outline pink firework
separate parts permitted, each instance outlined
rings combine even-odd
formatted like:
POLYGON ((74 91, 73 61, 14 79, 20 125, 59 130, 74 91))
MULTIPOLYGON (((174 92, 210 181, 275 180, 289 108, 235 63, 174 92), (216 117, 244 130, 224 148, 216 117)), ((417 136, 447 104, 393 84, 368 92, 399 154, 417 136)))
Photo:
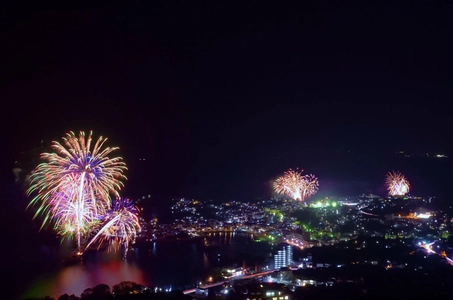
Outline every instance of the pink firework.
POLYGON ((303 176, 304 184, 304 188, 302 196, 303 196, 303 200, 307 199, 308 198, 317 193, 317 192, 319 188, 319 184, 318 180, 314 175, 310 174, 308 175, 303 176))
POLYGON ((308 175, 302 176, 301 174, 303 170, 301 171, 290 169, 285 172, 283 176, 279 177, 274 183, 273 187, 275 192, 286 195, 296 200, 303 201, 316 193, 318 189, 318 182, 317 178, 313 175, 308 175))
POLYGON ((112 202, 112 209, 110 209, 104 217, 103 224, 98 232, 87 245, 86 248, 96 241, 100 242, 105 241, 112 245, 123 245, 127 248, 130 243, 134 241, 137 235, 141 230, 138 217, 138 208, 134 205, 132 201, 126 198, 119 198, 112 202))
POLYGON ((387 174, 386 178, 386 182, 387 188, 389 192, 389 195, 394 196, 401 196, 406 195, 409 191, 410 185, 408 181, 404 175, 399 172, 392 171, 387 174))

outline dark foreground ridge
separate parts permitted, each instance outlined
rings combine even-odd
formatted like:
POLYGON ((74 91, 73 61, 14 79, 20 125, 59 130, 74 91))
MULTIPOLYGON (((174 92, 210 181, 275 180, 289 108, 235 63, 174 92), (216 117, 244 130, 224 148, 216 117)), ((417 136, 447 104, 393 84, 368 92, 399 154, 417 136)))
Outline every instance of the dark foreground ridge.
MULTIPOLYGON (((453 292, 453 268, 447 267, 442 269, 425 271, 405 270, 387 270, 377 267, 368 266, 364 268, 356 268, 347 270, 342 274, 334 274, 328 270, 319 271, 316 277, 325 277, 325 281, 334 280, 334 284, 330 286, 326 284, 308 287, 299 287, 292 291, 283 286, 284 295, 288 296, 285 300, 302 299, 356 299, 450 299, 453 292), (336 278, 329 278, 336 275, 336 278)), ((210 290, 207 295, 194 294, 186 295, 181 291, 176 291, 161 293, 132 282, 122 282, 113 286, 112 290, 108 285, 103 284, 84 290, 80 296, 64 294, 57 298, 46 297, 40 298, 27 298, 22 300, 88 300, 129 299, 133 300, 144 299, 219 299, 232 300, 273 299, 272 295, 267 295, 265 290, 276 284, 264 283, 256 281, 244 284, 239 282, 233 285, 233 289, 226 295, 220 294, 210 290)), ((308 274, 299 274, 297 270, 294 275, 303 276, 308 274)))

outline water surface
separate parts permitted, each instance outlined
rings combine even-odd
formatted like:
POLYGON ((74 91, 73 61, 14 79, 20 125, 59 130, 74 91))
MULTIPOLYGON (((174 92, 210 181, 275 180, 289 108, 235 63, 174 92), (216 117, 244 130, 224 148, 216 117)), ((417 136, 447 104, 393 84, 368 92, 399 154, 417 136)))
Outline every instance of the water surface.
MULTIPOLYGON (((275 249, 270 244, 254 242, 250 235, 237 233, 216 233, 203 240, 191 241, 152 242, 129 251, 127 259, 123 259, 121 253, 117 252, 100 251, 87 253, 83 262, 71 265, 60 264, 36 275, 34 279, 27 286, 21 298, 50 296, 56 299, 64 293, 80 296, 84 289, 93 287, 99 284, 106 284, 112 287, 122 281, 132 281, 150 287, 171 287, 175 289, 187 289, 193 287, 196 282, 207 279, 209 272, 212 268, 237 265, 242 266, 244 262, 248 266, 252 267, 256 264, 261 264, 271 257, 275 249)), ((71 249, 70 245, 62 243, 57 251, 53 250, 49 252, 53 255, 57 252, 60 257, 66 255, 71 249)))

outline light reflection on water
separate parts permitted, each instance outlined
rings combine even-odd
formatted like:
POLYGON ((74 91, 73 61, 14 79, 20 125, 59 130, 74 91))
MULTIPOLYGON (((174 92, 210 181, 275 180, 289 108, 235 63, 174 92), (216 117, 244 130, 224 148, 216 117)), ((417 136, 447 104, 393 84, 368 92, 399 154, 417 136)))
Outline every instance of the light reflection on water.
POLYGON ((100 284, 108 284, 110 287, 123 281, 132 281, 147 286, 151 286, 152 284, 145 275, 142 269, 133 261, 123 260, 118 252, 114 258, 110 252, 100 262, 90 262, 66 266, 56 271, 41 275, 30 286, 22 297, 24 298, 48 295, 56 299, 61 295, 66 293, 69 295, 73 294, 79 296, 86 288, 93 287, 100 284))
MULTIPOLYGON (((84 262, 79 264, 62 266, 45 274, 39 274, 26 290, 20 299, 35 297, 51 296, 56 299, 61 295, 65 294, 79 296, 87 288, 91 288, 100 284, 106 284, 111 287, 123 281, 132 281, 149 287, 173 285, 174 288, 185 288, 206 277, 210 268, 222 266, 230 266, 234 263, 241 265, 244 259, 256 256, 269 257, 271 251, 269 246, 263 243, 255 243, 251 241, 248 235, 227 233, 213 234, 210 238, 197 242, 164 242, 150 243, 145 247, 137 248, 130 252, 126 259, 122 259, 121 253, 103 251, 87 253, 84 262)), ((70 253, 71 243, 61 243, 59 253, 70 253)))

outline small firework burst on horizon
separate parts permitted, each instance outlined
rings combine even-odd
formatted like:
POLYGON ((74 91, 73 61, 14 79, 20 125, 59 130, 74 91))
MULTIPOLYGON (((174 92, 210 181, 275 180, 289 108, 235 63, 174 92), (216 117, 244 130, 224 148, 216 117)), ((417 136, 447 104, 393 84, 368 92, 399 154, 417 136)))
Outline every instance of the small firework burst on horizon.
POLYGON ((410 185, 408 181, 404 175, 402 173, 393 171, 389 172, 386 176, 386 181, 387 189, 389 193, 389 195, 394 196, 403 196, 409 193, 410 185))
POLYGON ((279 194, 283 194, 288 196, 294 199, 294 200, 303 201, 315 194, 318 190, 319 186, 318 180, 315 176, 311 174, 303 176, 302 174, 303 170, 299 171, 297 170, 290 169, 284 173, 284 175, 278 178, 275 181, 273 185, 274 191, 279 194))

